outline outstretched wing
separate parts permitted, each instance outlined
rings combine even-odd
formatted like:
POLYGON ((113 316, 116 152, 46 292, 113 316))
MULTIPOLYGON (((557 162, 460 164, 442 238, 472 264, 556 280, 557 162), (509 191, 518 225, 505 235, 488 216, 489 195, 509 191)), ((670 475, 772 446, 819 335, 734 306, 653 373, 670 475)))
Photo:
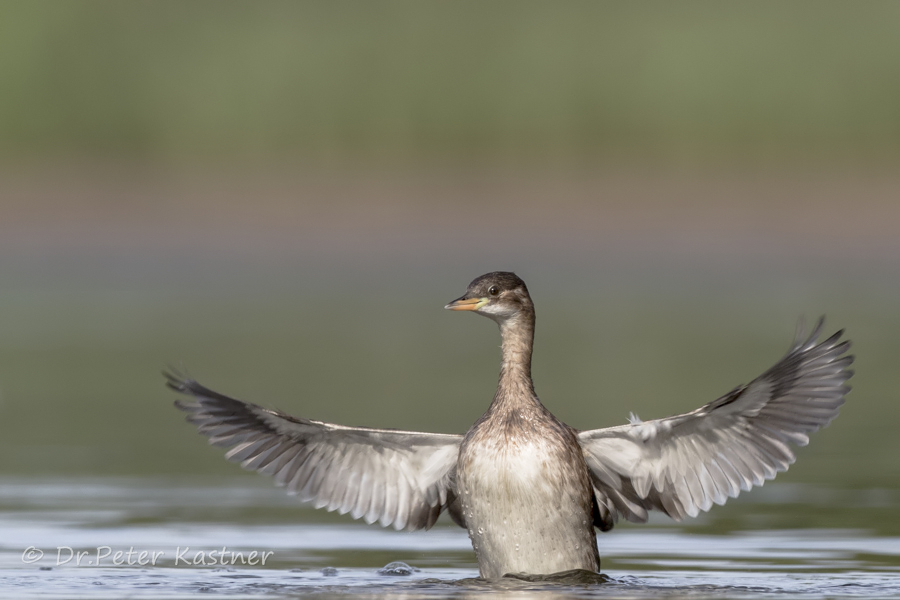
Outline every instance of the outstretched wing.
POLYGON ((852 375, 848 341, 840 341, 842 330, 820 343, 818 339, 824 323, 821 318, 810 336, 806 338, 801 325, 791 349, 781 360, 755 380, 698 409, 683 415, 643 422, 633 416, 630 425, 580 432, 578 437, 591 472, 598 512, 597 525, 603 529, 611 528, 620 515, 631 522, 646 522, 649 510, 659 510, 677 520, 709 510, 713 503, 720 504, 787 469, 796 459, 790 444, 802 446, 808 444, 808 434, 823 427, 836 417, 850 387, 845 383, 852 375))
POLYGON ((231 448, 226 454, 226 459, 240 463, 245 468, 274 476, 277 483, 316 507, 338 512, 400 530, 428 529, 435 523, 441 511, 455 500, 454 474, 462 436, 349 427, 293 417, 285 413, 228 397, 202 386, 198 382, 166 372, 168 387, 193 398, 175 400, 176 407, 188 413, 187 420, 197 426, 199 432, 209 437, 211 444, 231 448))

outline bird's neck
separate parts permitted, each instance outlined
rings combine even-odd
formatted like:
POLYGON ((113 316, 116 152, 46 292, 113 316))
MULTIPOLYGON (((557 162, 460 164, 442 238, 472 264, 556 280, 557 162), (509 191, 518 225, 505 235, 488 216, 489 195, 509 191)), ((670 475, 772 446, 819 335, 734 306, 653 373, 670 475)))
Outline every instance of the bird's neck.
POLYGON ((497 393, 494 399, 494 405, 503 405, 540 404, 534 390, 531 375, 531 367, 535 322, 534 311, 522 311, 515 316, 500 322, 502 341, 502 362, 497 393))

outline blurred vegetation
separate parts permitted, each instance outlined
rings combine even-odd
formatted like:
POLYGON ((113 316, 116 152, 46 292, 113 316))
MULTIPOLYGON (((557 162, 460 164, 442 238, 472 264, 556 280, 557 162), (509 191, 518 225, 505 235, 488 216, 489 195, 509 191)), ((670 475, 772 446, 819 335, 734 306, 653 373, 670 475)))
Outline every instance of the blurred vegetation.
POLYGON ((677 165, 716 162, 842 160, 893 163, 900 155, 900 6, 897 2, 571 2, 567 3, 507 2, 182 2, 124 3, 109 0, 57 3, 23 0, 0 4, 0 156, 7 160, 125 156, 166 161, 302 159, 317 164, 356 162, 383 164, 438 161, 567 161, 658 162, 677 165))

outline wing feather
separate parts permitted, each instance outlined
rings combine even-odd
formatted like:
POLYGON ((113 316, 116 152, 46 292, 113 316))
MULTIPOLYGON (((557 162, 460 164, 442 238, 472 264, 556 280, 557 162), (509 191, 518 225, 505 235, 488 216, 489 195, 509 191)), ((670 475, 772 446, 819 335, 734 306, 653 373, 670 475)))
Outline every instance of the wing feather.
POLYGON ((597 502, 608 514, 603 523, 614 522, 619 516, 635 522, 646 522, 648 510, 659 510, 677 520, 698 514, 774 477, 794 463, 795 455, 791 445, 802 446, 808 443, 808 435, 830 423, 837 415, 847 393, 853 356, 847 354, 851 343, 842 340, 843 330, 818 342, 825 320, 820 319, 810 335, 806 336, 801 325, 790 349, 784 357, 758 378, 691 412, 663 419, 643 422, 634 417, 629 425, 579 432, 578 437, 592 475, 597 502))
POLYGON ((298 418, 220 394, 176 373, 166 373, 168 387, 190 398, 176 400, 175 405, 187 413, 187 419, 214 445, 227 448, 226 458, 246 468, 274 476, 275 482, 314 506, 398 529, 428 529, 435 523, 439 514, 456 498, 454 473, 462 436, 349 427, 298 418))

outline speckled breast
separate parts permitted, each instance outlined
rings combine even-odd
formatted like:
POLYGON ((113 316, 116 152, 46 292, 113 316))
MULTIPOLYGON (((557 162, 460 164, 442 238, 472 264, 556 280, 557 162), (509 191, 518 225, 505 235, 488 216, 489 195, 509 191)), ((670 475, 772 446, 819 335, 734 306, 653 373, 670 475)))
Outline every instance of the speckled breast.
POLYGON ((592 491, 585 462, 573 434, 561 424, 556 423, 510 427, 506 424, 486 421, 471 430, 461 448, 457 477, 457 485, 467 526, 477 557, 482 577, 494 579, 510 573, 549 574, 573 569, 600 570, 592 517, 592 491))

